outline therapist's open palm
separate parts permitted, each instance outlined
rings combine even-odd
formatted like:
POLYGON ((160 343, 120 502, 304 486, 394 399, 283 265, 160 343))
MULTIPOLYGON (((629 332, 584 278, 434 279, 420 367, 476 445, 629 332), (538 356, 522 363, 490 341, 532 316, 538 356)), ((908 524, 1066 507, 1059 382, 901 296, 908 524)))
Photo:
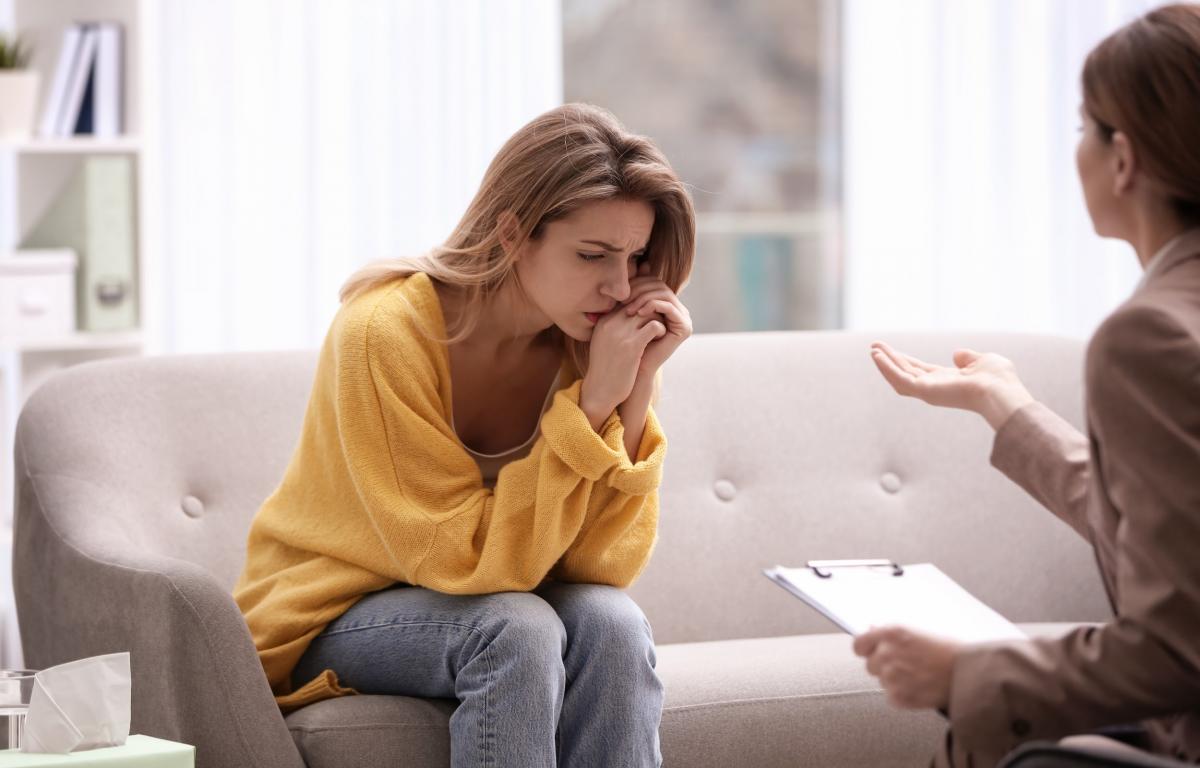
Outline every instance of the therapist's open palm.
POLYGON ((953 356, 955 367, 934 365, 898 351, 883 342, 876 342, 870 346, 872 359, 880 372, 897 393, 922 400, 932 405, 970 410, 980 414, 996 428, 1010 415, 1033 399, 1021 382, 1011 361, 995 353, 981 353, 965 349, 957 350, 953 356))

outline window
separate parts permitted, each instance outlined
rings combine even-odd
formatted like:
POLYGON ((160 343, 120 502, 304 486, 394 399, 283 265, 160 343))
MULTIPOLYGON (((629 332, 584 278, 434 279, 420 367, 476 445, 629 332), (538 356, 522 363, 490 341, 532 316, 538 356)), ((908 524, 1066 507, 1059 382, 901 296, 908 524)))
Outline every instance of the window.
POLYGON ((598 104, 614 112, 630 130, 653 137, 691 188, 698 215, 697 257, 692 280, 684 295, 698 331, 840 328, 842 315, 839 233, 840 159, 839 17, 837 0, 563 0, 564 99, 598 104))

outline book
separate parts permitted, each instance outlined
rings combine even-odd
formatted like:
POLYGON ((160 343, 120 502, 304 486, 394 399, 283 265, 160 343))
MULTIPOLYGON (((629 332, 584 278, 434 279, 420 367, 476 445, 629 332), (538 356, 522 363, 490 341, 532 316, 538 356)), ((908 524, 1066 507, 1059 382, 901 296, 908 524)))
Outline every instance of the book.
POLYGON ((97 25, 97 46, 93 79, 92 124, 94 136, 103 137, 113 137, 121 134, 123 130, 122 112, 123 108, 122 90, 124 71, 123 35, 121 25, 114 22, 102 22, 97 25))
POLYGON ((69 81, 74 67, 74 62, 78 54, 83 32, 83 25, 73 24, 64 29, 59 54, 52 81, 44 102, 39 128, 39 134, 45 137, 58 137, 58 128, 69 81))
POLYGON ((78 51, 74 57, 63 100, 58 116, 55 135, 61 137, 69 136, 73 134, 81 112, 88 82, 91 78, 95 57, 97 42, 97 31, 93 25, 80 25, 82 28, 78 51))
POLYGON ((135 183, 132 159, 126 156, 95 155, 83 158, 77 171, 25 240, 23 247, 73 248, 79 258, 77 281, 77 317, 80 331, 115 331, 136 329, 138 325, 138 289, 136 277, 135 183))
POLYGON ((856 636, 876 627, 899 625, 927 634, 961 642, 977 642, 1026 638, 1025 633, 991 608, 977 599, 934 565, 926 563, 902 566, 886 561, 813 561, 803 568, 776 567, 763 571, 767 577, 822 614, 843 630, 856 636))

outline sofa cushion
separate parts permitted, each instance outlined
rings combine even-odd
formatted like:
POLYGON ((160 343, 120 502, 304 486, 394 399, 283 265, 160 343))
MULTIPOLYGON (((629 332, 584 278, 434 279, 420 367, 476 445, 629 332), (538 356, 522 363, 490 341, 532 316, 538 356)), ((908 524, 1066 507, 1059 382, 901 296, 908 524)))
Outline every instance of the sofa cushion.
MULTIPOLYGON (((902 766, 926 763, 944 726, 936 715, 889 709, 883 694, 851 651, 849 635, 830 634, 663 645, 658 648, 658 671, 667 691, 660 735, 665 766, 902 766)), ((399 765, 442 768, 449 765, 449 718, 455 702, 366 695, 324 701, 296 711, 286 721, 309 768, 355 765, 370 768, 399 765)))
POLYGON ((322 701, 299 709, 285 719, 304 761, 309 768, 356 766, 362 768, 450 766, 449 718, 458 704, 452 700, 436 700, 397 696, 358 695, 322 701))
MULTIPOLYGON (((927 764, 946 723, 930 712, 906 712, 890 707, 877 683, 866 674, 862 661, 852 654, 850 637, 841 633, 662 645, 658 649, 658 672, 667 690, 661 733, 664 765, 693 767, 742 765, 767 766, 898 766, 927 764)), ((368 768, 402 765, 417 768, 449 765, 449 718, 456 704, 452 701, 364 695, 324 701, 296 711, 286 721, 309 768, 353 765, 368 768)), ((1059 635, 1072 625, 1022 625, 1031 635, 1059 635)))
POLYGON ((660 649, 658 670, 668 693, 660 733, 666 766, 823 766, 902 766, 927 764, 945 725, 941 717, 929 712, 909 712, 891 708, 877 682, 865 672, 864 663, 851 652, 851 637, 842 633, 663 645, 660 649))

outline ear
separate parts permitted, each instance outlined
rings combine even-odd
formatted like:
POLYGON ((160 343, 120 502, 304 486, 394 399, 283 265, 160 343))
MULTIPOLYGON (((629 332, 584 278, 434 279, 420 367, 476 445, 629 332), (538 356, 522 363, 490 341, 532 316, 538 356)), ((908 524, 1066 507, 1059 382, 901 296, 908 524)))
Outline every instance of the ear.
POLYGON ((1137 170, 1137 162, 1133 147, 1126 134, 1120 131, 1116 131, 1111 139, 1113 172, 1113 194, 1117 196, 1130 192, 1133 186, 1137 170))
POLYGON ((510 211, 506 210, 497 217, 497 235, 501 245, 507 255, 512 256, 515 260, 519 259, 519 254, 515 253, 519 236, 519 223, 516 216, 510 211))

